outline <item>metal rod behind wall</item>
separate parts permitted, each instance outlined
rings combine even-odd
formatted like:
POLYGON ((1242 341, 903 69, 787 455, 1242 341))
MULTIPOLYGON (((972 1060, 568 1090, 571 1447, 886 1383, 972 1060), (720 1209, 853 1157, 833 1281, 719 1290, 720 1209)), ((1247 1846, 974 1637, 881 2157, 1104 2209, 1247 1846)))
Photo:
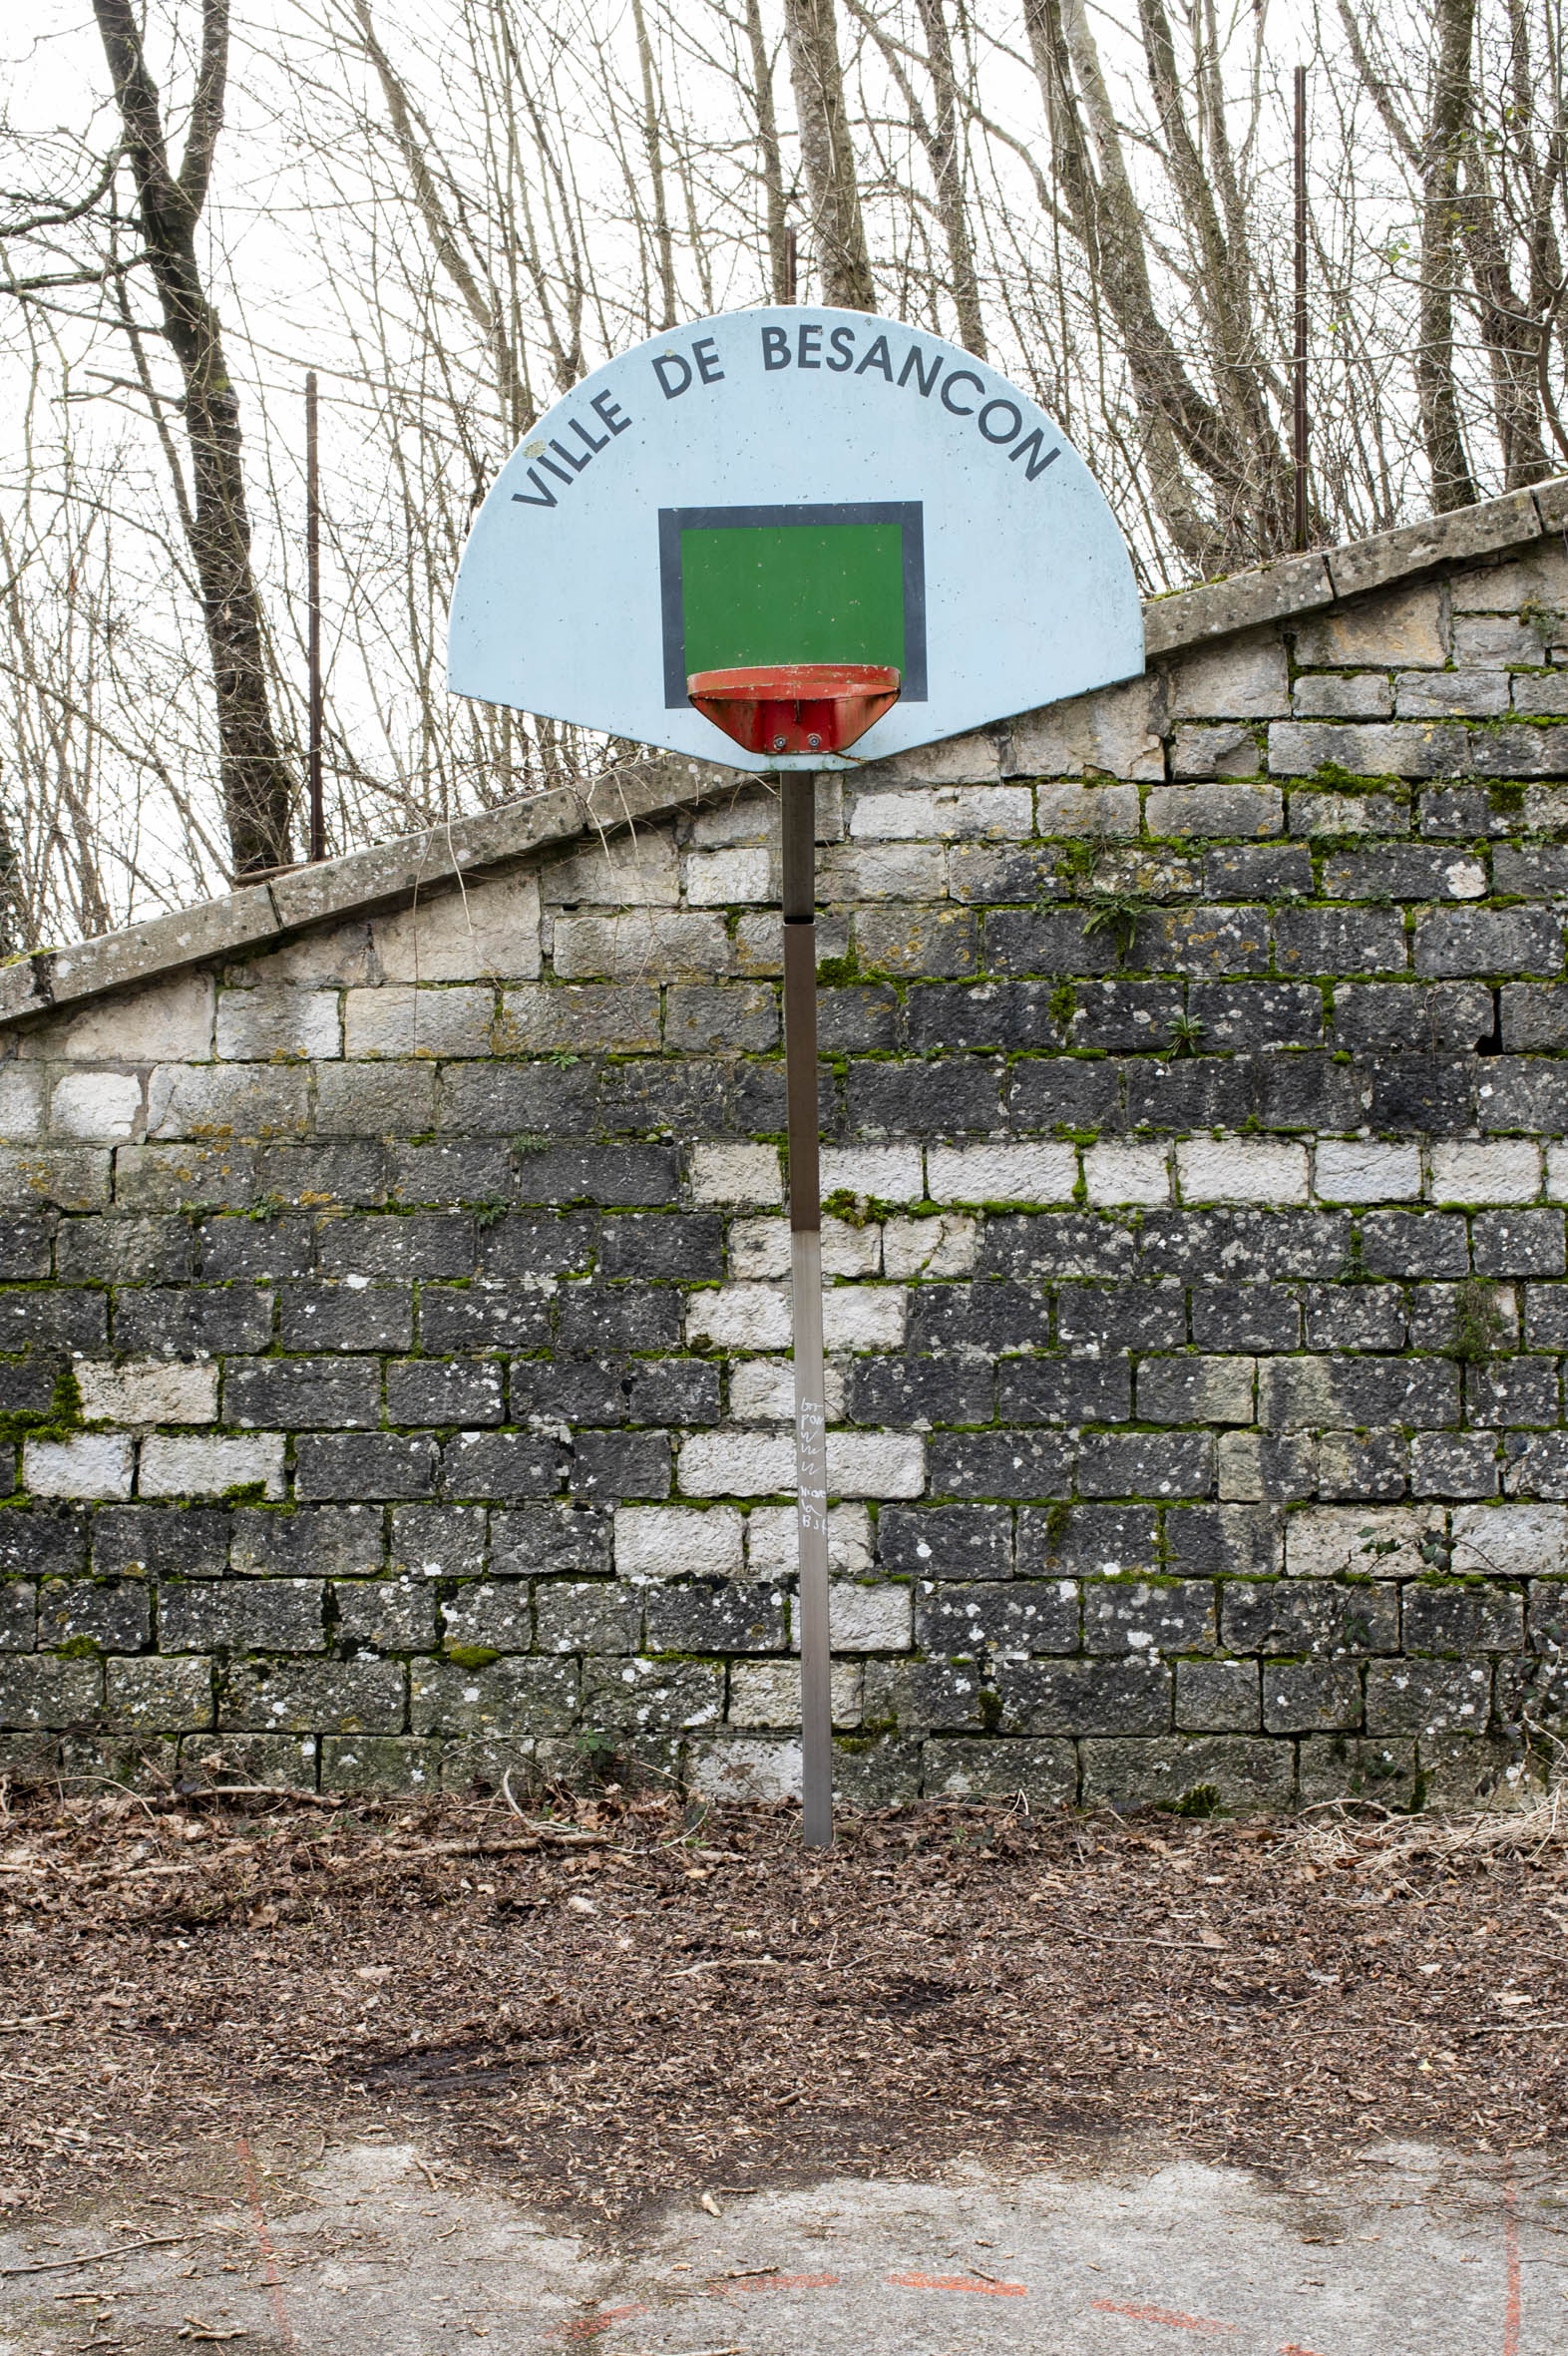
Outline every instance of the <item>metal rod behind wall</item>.
POLYGON ((1306 66, 1295 68, 1295 132, 1294 155, 1295 207, 1295 313, 1293 446, 1294 450, 1294 548, 1305 552, 1309 540, 1308 423, 1307 386, 1308 325, 1307 293, 1308 227, 1306 151, 1307 137, 1306 66))
POLYGON ((308 738, 307 768, 309 811, 309 858, 313 863, 325 860, 323 776, 322 763, 323 710, 321 658, 319 488, 317 428, 317 378, 313 370, 305 378, 306 463, 306 531, 308 634, 308 738))
POLYGON ((781 776, 784 943, 784 1000, 795 1388, 803 1774, 803 1839, 807 1846, 828 1846, 833 1839, 829 1606, 816 993, 815 891, 816 776, 807 772, 781 776))

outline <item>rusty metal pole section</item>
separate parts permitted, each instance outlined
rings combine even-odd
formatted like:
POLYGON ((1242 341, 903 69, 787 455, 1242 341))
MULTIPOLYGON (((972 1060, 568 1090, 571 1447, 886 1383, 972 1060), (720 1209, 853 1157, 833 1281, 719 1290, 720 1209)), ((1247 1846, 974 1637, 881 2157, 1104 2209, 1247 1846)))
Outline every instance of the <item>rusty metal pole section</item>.
POLYGON ((816 775, 808 771, 781 775, 785 1037, 795 1391, 803 1779, 803 1839, 807 1846, 824 1847, 832 1842, 831 1656, 828 1558, 816 984, 815 887, 816 775))

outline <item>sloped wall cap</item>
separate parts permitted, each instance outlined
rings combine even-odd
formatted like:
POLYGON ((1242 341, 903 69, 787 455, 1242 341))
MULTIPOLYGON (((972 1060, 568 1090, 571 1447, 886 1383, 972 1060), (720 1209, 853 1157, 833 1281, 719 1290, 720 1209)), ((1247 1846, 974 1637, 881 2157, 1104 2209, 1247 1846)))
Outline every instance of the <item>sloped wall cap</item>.
MULTIPOLYGON (((673 754, 654 756, 608 772, 588 789, 548 792, 235 891, 231 895, 63 949, 32 951, 0 970, 0 1029, 127 985, 140 985, 210 958, 252 950, 326 921, 340 921, 451 880, 501 866, 559 842, 673 813, 755 780, 742 771, 673 754)), ((1150 601, 1143 608, 1150 661, 1386 587, 1444 564, 1495 554, 1568 529, 1567 476, 1366 540, 1292 558, 1150 601)))

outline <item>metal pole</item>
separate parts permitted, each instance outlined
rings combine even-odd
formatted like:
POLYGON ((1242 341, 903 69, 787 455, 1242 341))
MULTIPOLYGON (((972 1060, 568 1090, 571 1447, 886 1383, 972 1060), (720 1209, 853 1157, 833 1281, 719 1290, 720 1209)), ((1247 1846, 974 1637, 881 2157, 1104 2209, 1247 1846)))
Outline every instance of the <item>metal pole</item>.
POLYGON ((308 626, 308 745, 309 861, 318 863, 326 859, 322 760, 323 709, 321 668, 319 488, 317 430, 317 378, 313 370, 305 378, 306 458, 306 535, 308 626))
POLYGON ((803 1759, 803 1840, 807 1846, 826 1847, 833 1840, 829 1606, 816 996, 815 897, 816 776, 806 771, 781 774, 785 1039, 795 1386, 803 1759))
POLYGON ((1295 343, 1294 366, 1294 547, 1300 553, 1308 548, 1308 428, 1307 383, 1308 322, 1307 297, 1308 229, 1306 148, 1307 141, 1306 66, 1295 68, 1295 343))

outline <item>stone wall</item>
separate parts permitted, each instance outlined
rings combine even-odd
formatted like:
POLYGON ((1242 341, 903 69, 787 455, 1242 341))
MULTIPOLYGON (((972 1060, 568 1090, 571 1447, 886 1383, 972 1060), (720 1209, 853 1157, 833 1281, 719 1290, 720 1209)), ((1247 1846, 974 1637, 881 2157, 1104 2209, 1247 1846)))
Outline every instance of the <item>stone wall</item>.
MULTIPOLYGON (((1544 502, 1472 512, 1377 561, 1347 551, 1151 607, 1148 679, 853 779, 823 798, 821 958, 835 1693, 848 1798, 1006 1792, 1204 1807, 1364 1794, 1460 1800, 1547 1767, 1564 1705, 1568 1522, 1564 901, 1568 886, 1568 559, 1544 502)), ((0 1086, 0 1765, 431 1788, 525 1765, 569 1774, 629 1755, 716 1791, 778 1793, 798 1774, 775 806, 763 787, 652 763, 589 810, 571 795, 296 877, 7 974, 0 1086)))

